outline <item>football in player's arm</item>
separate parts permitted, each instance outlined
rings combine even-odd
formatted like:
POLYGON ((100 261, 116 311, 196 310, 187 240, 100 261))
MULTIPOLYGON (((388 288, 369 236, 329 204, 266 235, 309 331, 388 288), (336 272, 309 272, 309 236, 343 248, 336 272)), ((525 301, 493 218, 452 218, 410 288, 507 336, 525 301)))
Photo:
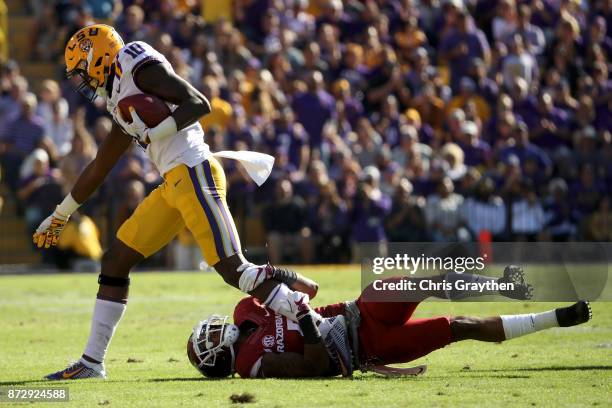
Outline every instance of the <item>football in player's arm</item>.
MULTIPOLYGON (((106 377, 104 362, 108 347, 126 307, 130 282, 129 274, 132 267, 165 246, 186 226, 192 232, 208 264, 212 265, 228 284, 260 299, 273 310, 294 319, 296 311, 291 308, 286 300, 296 289, 314 297, 317 291, 317 283, 290 270, 269 265, 255 265, 247 261, 243 255, 238 234, 226 202, 226 181, 223 169, 205 142, 205 136, 198 120, 212 109, 206 97, 176 74, 165 57, 148 44, 138 41, 126 44, 111 26, 96 24, 81 29, 67 42, 65 53, 67 76, 81 81, 76 89, 92 102, 97 97, 105 98, 107 109, 114 119, 112 129, 99 148, 96 157, 84 170, 69 193, 52 214, 43 221, 32 237, 38 247, 48 248, 55 245, 71 214, 95 192, 134 139, 142 146, 163 177, 162 185, 149 194, 117 232, 117 237, 103 257, 98 281, 99 285, 88 342, 80 360, 67 368, 44 377, 51 380, 106 377), (172 114, 153 127, 149 128, 131 107, 129 119, 122 117, 119 101, 138 94, 148 94, 158 97, 168 105, 172 114)), ((253 165, 265 155, 254 152, 223 152, 253 165)))

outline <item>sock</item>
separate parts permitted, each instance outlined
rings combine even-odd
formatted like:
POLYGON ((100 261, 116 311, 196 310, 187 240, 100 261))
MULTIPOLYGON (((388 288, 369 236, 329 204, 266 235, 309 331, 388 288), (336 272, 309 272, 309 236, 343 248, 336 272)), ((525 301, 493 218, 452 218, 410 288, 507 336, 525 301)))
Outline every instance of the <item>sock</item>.
POLYGON ((481 292, 462 291, 455 289, 455 281, 462 280, 468 283, 476 283, 495 282, 499 279, 497 278, 467 273, 448 272, 444 277, 446 281, 452 284, 453 289, 445 291, 448 300, 452 300, 461 299, 474 296, 493 295, 499 294, 498 290, 484 290, 481 292))
POLYGON ((538 331, 554 327, 559 327, 555 310, 545 311, 547 312, 515 315, 508 315, 500 316, 502 321, 504 331, 506 340, 518 337, 538 331))
MULTIPOLYGON (((285 284, 278 284, 272 291, 264 303, 269 308, 293 321, 298 322, 297 315, 297 310, 289 299, 294 292, 285 284)), ((323 318, 313 310, 309 312, 313 317, 315 322, 318 322, 323 318)))
MULTIPOLYGON (((122 303, 99 299, 96 299, 89 338, 83 354, 98 362, 103 363, 110 342, 117 326, 126 308, 126 304, 122 303)), ((90 366, 95 364, 88 361, 82 358, 81 360, 85 365, 90 366)))

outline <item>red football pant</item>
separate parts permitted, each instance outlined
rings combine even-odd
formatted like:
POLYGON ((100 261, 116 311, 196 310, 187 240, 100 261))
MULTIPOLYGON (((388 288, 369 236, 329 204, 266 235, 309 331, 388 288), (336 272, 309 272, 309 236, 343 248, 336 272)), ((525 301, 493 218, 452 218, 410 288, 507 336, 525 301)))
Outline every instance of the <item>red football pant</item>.
POLYGON ((452 336, 449 317, 440 317, 416 319, 410 319, 420 302, 369 302, 364 300, 363 295, 356 301, 361 313, 361 323, 359 331, 360 343, 360 356, 363 362, 371 361, 377 364, 405 363, 419 358, 433 351, 444 347, 452 342, 452 336))

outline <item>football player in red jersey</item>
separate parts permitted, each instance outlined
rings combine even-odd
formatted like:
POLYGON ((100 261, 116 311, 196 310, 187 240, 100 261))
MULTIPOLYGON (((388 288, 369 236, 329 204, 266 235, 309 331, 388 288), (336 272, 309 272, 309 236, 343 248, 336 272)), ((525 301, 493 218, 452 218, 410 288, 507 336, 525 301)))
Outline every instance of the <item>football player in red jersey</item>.
MULTIPOLYGON (((393 368, 385 365, 412 361, 455 342, 468 339, 491 342, 499 342, 553 327, 567 327, 587 322, 592 317, 589 302, 580 301, 571 306, 538 313, 484 317, 447 316, 415 319, 411 317, 420 302, 379 302, 367 300, 373 287, 369 285, 355 301, 338 303, 314 309, 314 313, 307 313, 309 306, 297 293, 292 299, 298 310, 298 323, 293 322, 265 307, 253 297, 243 298, 234 309, 233 324, 228 323, 228 317, 213 316, 197 324, 187 344, 188 359, 204 376, 216 378, 226 377, 236 372, 243 378, 280 377, 290 378, 350 375, 354 369, 369 370, 385 375, 421 375, 427 367, 393 368)), ((531 288, 524 281, 522 269, 508 266, 498 281, 514 283, 515 292, 503 294, 509 297, 528 298, 531 288)), ((441 290, 422 293, 422 300, 430 296, 453 299, 457 293, 441 290)), ((438 279, 446 279, 461 275, 462 279, 482 279, 471 274, 448 274, 438 279)), ((391 278, 385 282, 396 281, 401 278, 391 278)))

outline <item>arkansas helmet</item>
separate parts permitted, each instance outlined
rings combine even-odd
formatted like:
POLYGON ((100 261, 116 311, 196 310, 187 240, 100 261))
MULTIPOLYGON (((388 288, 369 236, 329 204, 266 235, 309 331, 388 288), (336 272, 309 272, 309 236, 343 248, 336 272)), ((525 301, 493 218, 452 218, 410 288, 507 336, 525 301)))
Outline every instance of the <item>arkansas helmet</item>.
POLYGON ((82 80, 77 86, 77 90, 90 101, 94 100, 97 95, 104 87, 109 74, 111 65, 116 55, 124 45, 123 40, 113 27, 103 24, 94 24, 83 28, 76 32, 69 40, 65 49, 65 56, 66 70, 68 78, 79 76, 82 80))
POLYGON ((195 326, 187 344, 187 351, 188 357, 192 365, 202 374, 207 377, 214 378, 222 378, 234 374, 235 359, 234 344, 238 339, 239 335, 239 329, 236 325, 227 323, 229 316, 210 315, 207 319, 200 322, 195 326))

